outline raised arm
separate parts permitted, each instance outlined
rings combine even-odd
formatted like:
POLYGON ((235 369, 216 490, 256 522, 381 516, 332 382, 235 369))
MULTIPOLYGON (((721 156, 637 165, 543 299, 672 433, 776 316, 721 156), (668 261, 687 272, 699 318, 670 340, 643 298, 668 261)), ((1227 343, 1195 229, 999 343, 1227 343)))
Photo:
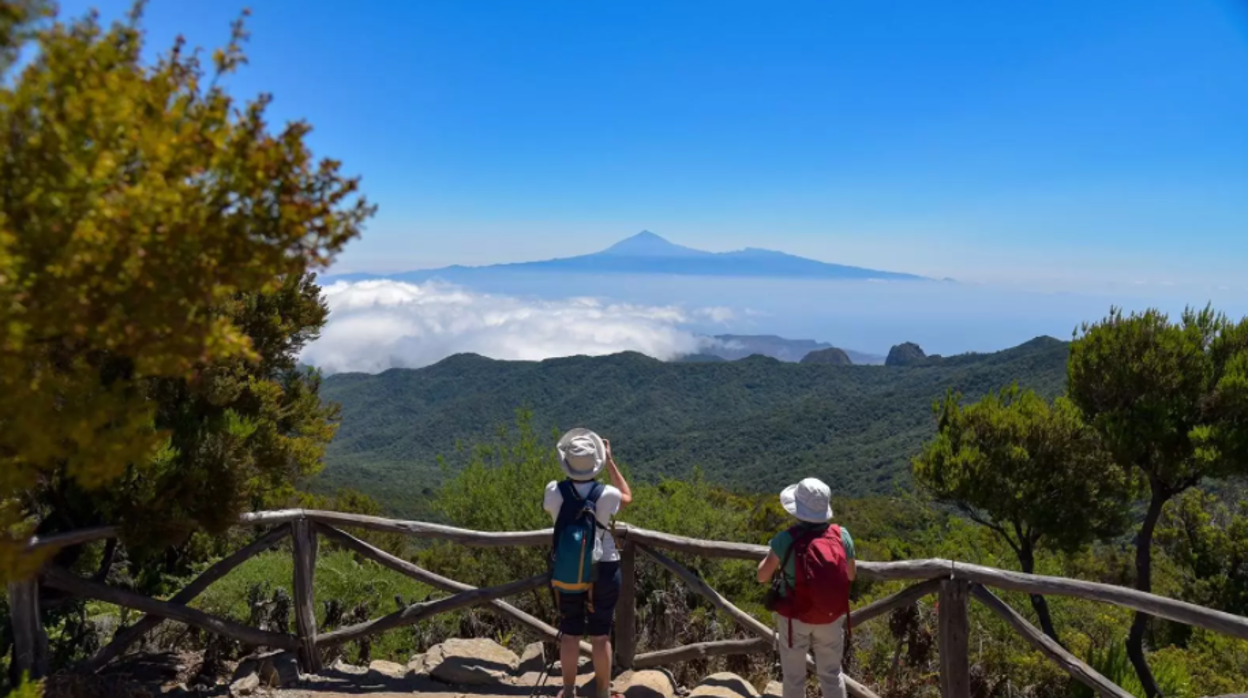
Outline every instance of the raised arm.
POLYGON ((632 499, 631 491, 628 484, 619 469, 613 458, 611 447, 609 440, 603 439, 604 446, 606 451, 607 465, 612 485, 620 491, 621 497, 620 508, 622 509, 631 503, 632 499))

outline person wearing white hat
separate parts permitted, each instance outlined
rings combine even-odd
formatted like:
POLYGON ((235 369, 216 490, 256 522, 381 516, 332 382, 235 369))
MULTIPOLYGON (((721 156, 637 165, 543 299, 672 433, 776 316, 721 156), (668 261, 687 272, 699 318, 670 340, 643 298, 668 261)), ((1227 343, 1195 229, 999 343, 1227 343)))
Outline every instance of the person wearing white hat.
POLYGON ((845 698, 846 692, 842 668, 849 607, 849 588, 856 575, 854 543, 848 531, 831 523, 830 487, 816 478, 806 478, 782 491, 780 498, 783 508, 798 520, 796 524, 776 535, 770 542, 770 552, 759 565, 757 577, 760 583, 773 584, 768 596, 768 607, 775 611, 781 637, 779 648, 783 677, 783 698, 805 698, 807 651, 813 651, 817 675, 824 698, 845 698))
POLYGON ((556 446, 558 463, 568 479, 562 487, 560 481, 552 481, 546 485, 543 506, 556 522, 564 505, 564 490, 583 500, 597 492, 594 515, 598 522, 595 557, 598 561, 597 577, 590 594, 559 594, 560 630, 562 634, 560 653, 564 687, 562 698, 574 698, 579 655, 579 639, 588 634, 592 646, 598 698, 609 698, 612 669, 612 652, 610 636, 621 584, 619 553, 609 529, 613 517, 632 501, 631 491, 613 458, 610 442, 588 429, 576 428, 563 435, 556 446), (594 480, 606 469, 612 485, 601 486, 594 480))

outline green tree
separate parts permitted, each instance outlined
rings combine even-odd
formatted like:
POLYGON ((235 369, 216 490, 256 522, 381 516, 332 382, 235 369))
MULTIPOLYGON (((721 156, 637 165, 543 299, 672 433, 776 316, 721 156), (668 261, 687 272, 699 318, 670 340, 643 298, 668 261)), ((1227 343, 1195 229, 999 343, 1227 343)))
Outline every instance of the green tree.
MULTIPOLYGON (((124 477, 146 503, 179 508, 190 496, 164 498, 167 487, 219 493, 253 474, 275 471, 215 467, 254 455, 291 456, 285 471, 305 469, 324 438, 299 430, 324 419, 315 395, 316 379, 265 359, 279 353, 257 345, 258 329, 239 323, 249 304, 282 303, 282 293, 307 293, 303 274, 328 263, 374 211, 334 160, 315 162, 305 143, 309 125, 298 121, 271 133, 265 119, 268 96, 237 105, 219 82, 244 62, 241 21, 227 46, 213 53, 211 70, 180 42, 149 66, 144 60, 139 4, 128 19, 105 29, 94 15, 71 22, 36 23, 46 6, 33 0, 0 3, 0 131, 6 134, 0 157, 0 384, 0 576, 27 573, 38 563, 20 550, 32 526, 31 489, 44 482, 43 491, 95 491, 124 477), (218 398, 224 407, 196 440, 169 428, 181 417, 161 390, 193 392, 207 404, 218 398), (35 58, 18 72, 11 59, 28 42, 35 58), (253 416, 266 410, 271 416, 294 410, 303 414, 270 422, 253 416)), ((216 513, 201 492, 199 507, 176 512, 181 520, 213 524, 239 502, 236 494, 216 513)), ((320 325, 275 312, 301 329, 279 335, 293 347, 320 325)), ((261 324, 274 320, 258 310, 249 316, 261 324)))
MULTIPOLYGON (((1157 548, 1174 568, 1180 597, 1189 602, 1239 615, 1248 615, 1248 500, 1232 506, 1213 494, 1194 488, 1180 495, 1165 508, 1156 533, 1157 548)), ((1190 626, 1174 624, 1184 635, 1191 632, 1190 626)))
MULTIPOLYGON (((1096 433, 1084 423, 1077 408, 1063 397, 1050 403, 1030 390, 1022 392, 1016 385, 988 395, 974 404, 962 406, 959 395, 950 393, 937 407, 938 433, 913 462, 914 475, 921 486, 938 501, 954 505, 975 522, 994 531, 1016 554, 1023 572, 1034 573, 1037 550, 1045 548, 1071 553, 1094 541, 1119 534, 1127 526, 1128 481, 1113 464, 1096 433)), ((1046 635, 1059 640, 1044 596, 1031 595, 1031 602, 1046 635)))
MULTIPOLYGON (((166 445, 154 459, 128 465, 108 487, 85 487, 63 468, 49 469, 40 484, 28 492, 28 514, 39 521, 40 535, 103 524, 120 525, 130 552, 160 553, 158 568, 131 572, 158 585, 160 574, 182 574, 210 550, 188 540, 196 530, 211 535, 224 533, 243 511, 289 504, 296 495, 295 486, 319 470, 324 447, 334 433, 337 408, 320 401, 318 373, 295 365, 298 352, 325 322, 327 311, 311 274, 289 280, 275 291, 244 295, 217 310, 243 331, 257 358, 234 357, 196 366, 191 378, 151 378, 140 382, 149 402, 155 406, 152 426, 167 436, 166 445)), ((80 548, 61 552, 61 563, 71 563, 80 548)), ((132 565, 151 561, 152 555, 131 556, 132 565)), ((112 562, 110 554, 100 561, 105 570, 112 562)))
MULTIPOLYGON (((1205 479, 1248 472, 1248 320, 1233 323, 1208 307, 1202 311, 1186 310, 1177 323, 1156 309, 1125 316, 1118 308, 1097 324, 1084 325, 1071 346, 1068 385, 1070 396, 1101 436, 1118 464, 1125 470, 1137 472, 1148 486, 1147 508, 1136 539, 1136 588, 1147 593, 1152 587, 1152 541, 1166 502, 1205 479)), ((1150 698, 1162 695, 1145 659, 1143 643, 1149 616, 1137 612, 1127 640, 1128 654, 1150 698)))

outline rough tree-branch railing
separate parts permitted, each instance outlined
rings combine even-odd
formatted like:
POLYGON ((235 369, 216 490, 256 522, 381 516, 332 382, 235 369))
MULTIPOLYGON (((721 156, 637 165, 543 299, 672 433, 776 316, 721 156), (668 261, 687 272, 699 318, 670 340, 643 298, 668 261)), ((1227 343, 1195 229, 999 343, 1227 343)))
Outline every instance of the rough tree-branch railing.
MULTIPOLYGON (((483 605, 552 641, 559 633, 551 626, 501 599, 544 586, 548 580, 542 575, 487 588, 476 588, 439 575, 383 551, 339 528, 344 527, 454 542, 470 546, 548 546, 552 531, 481 532, 434 524, 313 510, 286 510, 243 515, 238 525, 270 529, 243 549, 215 563, 169 600, 161 601, 79 577, 53 565, 43 569, 38 579, 8 585, 16 666, 37 676, 46 672, 47 639, 39 620, 39 583, 75 596, 111 603, 147 614, 134 624, 117 632, 113 640, 82 665, 82 671, 98 671, 165 619, 177 621, 251 645, 296 651, 305 673, 321 670, 321 649, 412 624, 452 610, 483 605), (392 570, 451 594, 443 598, 414 604, 390 615, 318 635, 313 595, 318 535, 392 570), (251 557, 280 543, 288 535, 293 541, 295 635, 250 628, 188 606, 208 586, 251 557)), ((850 613, 856 626, 932 594, 939 594, 938 637, 942 697, 949 698, 969 696, 968 602, 973 598, 998 615, 1034 647, 1083 684, 1105 698, 1131 698, 1127 693, 1046 636, 987 587, 1031 594, 1068 596, 1103 602, 1248 640, 1248 618, 1117 586, 1007 571, 943 559, 894 562, 858 562, 858 576, 867 581, 914 580, 918 583, 850 613)), ((760 560, 768 553, 765 546, 687 538, 619 524, 615 532, 621 548, 624 585, 617 613, 616 654, 621 668, 641 669, 712 656, 770 651, 776 631, 728 601, 691 570, 672 560, 662 550, 708 557, 760 560), (757 638, 700 643, 636 655, 636 557, 641 551, 757 638)), ((30 552, 45 552, 118 536, 117 528, 103 526, 29 541, 30 552)), ((847 677, 850 693, 861 698, 876 698, 871 689, 847 677)), ((581 642, 581 652, 589 653, 589 645, 581 642)))

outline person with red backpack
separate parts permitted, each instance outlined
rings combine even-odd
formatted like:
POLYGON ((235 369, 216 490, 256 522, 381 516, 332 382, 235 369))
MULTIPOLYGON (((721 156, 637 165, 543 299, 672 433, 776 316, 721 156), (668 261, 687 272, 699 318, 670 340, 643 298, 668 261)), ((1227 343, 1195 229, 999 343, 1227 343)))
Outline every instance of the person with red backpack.
POLYGON ((758 582, 771 585, 764 604, 776 614, 779 634, 779 651, 783 675, 783 698, 805 698, 806 655, 813 650, 817 675, 824 698, 846 698, 842 664, 849 627, 850 587, 856 576, 854 543, 847 529, 831 523, 830 488, 816 478, 808 478, 785 489, 780 496, 783 508, 798 520, 796 524, 775 536, 770 543, 770 552, 758 567, 758 582))

